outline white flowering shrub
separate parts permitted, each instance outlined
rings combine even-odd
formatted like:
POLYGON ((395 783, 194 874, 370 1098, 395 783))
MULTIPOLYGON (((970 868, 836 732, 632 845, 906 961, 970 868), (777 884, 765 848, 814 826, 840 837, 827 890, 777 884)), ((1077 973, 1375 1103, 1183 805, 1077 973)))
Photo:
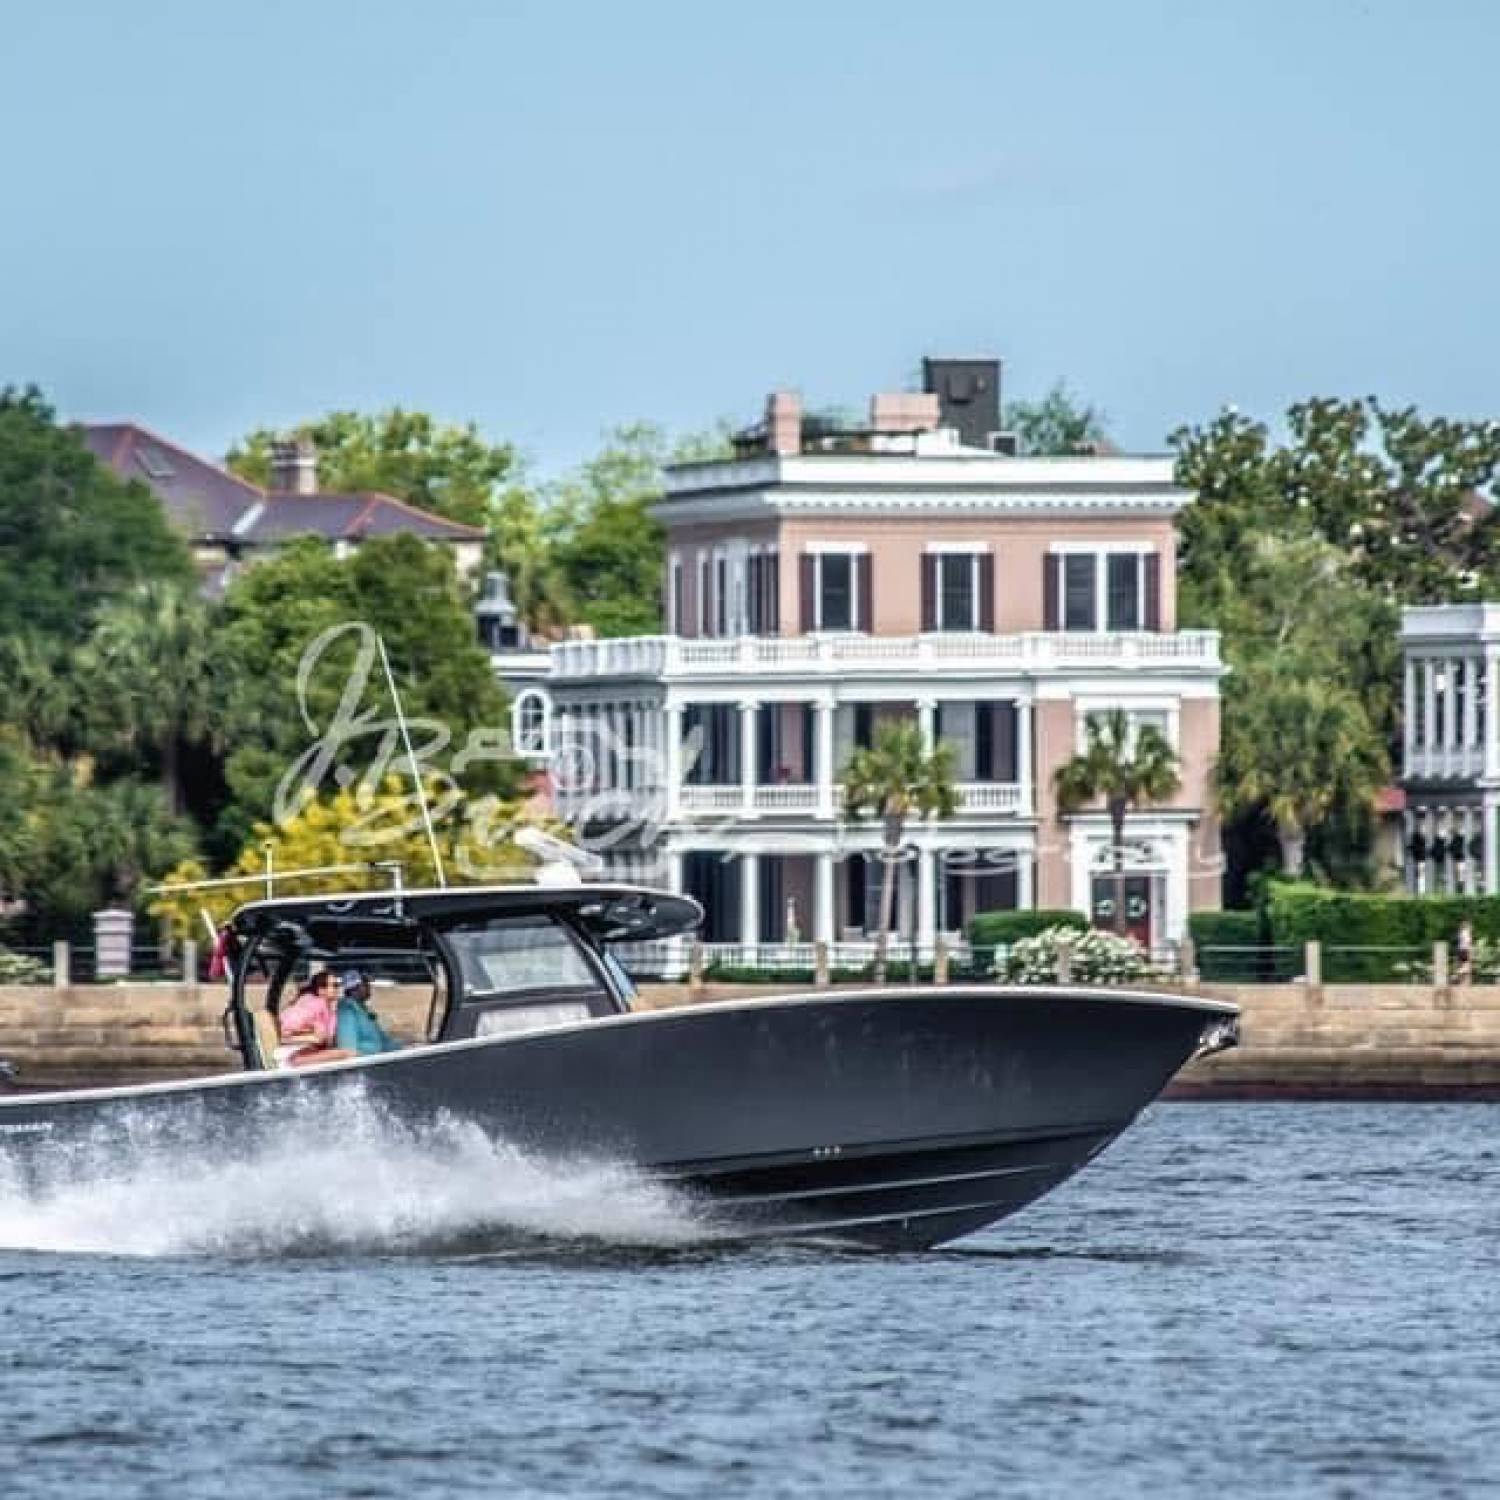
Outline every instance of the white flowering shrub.
POLYGON ((1159 977, 1146 952, 1136 940, 1093 929, 1085 931, 1056 925, 1016 942, 997 956, 994 968, 996 977, 1011 983, 1034 984, 1059 982, 1060 951, 1065 945, 1071 953, 1070 982, 1089 984, 1116 984, 1159 977))
POLYGON ((42 962, 0 946, 0 984, 43 984, 50 981, 50 968, 42 962))

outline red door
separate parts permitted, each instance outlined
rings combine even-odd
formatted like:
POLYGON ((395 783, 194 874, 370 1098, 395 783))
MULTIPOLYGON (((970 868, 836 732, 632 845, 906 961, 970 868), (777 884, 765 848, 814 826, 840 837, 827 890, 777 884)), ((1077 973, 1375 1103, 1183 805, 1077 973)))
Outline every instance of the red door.
MULTIPOLYGON (((1152 944, 1151 876, 1127 874, 1123 881, 1125 908, 1125 931, 1149 952, 1152 944)), ((1112 875, 1096 875, 1093 880, 1092 897, 1092 920, 1095 927, 1108 932, 1115 932, 1115 906, 1117 883, 1112 875)))

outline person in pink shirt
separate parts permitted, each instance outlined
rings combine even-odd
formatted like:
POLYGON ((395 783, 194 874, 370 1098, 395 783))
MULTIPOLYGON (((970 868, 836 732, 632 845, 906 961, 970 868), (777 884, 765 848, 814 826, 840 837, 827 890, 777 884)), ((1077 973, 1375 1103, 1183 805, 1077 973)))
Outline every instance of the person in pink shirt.
POLYGON ((298 1067, 353 1058, 356 1054, 333 1046, 336 1033, 339 986, 336 974, 329 970, 321 970, 312 976, 306 988, 288 1005, 281 1009, 278 1019, 280 1043, 275 1052, 275 1061, 279 1067, 298 1067))

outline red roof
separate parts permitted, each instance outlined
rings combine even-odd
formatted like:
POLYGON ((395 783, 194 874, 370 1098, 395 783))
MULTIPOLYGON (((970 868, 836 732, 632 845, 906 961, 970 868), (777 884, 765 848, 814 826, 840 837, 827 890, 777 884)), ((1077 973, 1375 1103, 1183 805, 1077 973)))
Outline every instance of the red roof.
POLYGON ((484 529, 456 522, 378 492, 298 494, 268 491, 134 423, 86 424, 80 430, 85 447, 122 479, 139 481, 150 487, 177 528, 197 539, 254 546, 309 534, 332 540, 358 540, 367 536, 406 533, 438 541, 457 542, 484 539, 484 529))

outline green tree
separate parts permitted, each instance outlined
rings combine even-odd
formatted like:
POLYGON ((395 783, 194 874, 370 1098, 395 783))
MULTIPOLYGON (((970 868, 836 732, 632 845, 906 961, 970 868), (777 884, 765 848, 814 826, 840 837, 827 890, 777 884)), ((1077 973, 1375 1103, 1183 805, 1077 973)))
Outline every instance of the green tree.
POLYGON ((1107 441, 1105 413, 1093 406, 1082 403, 1059 381, 1038 401, 1014 400, 1007 403, 1004 414, 1006 427, 1017 435, 1021 454, 1035 456, 1065 456, 1088 451, 1107 441))
POLYGON ((559 578, 570 600, 575 619, 605 636, 655 633, 661 629, 664 529, 650 511, 662 494, 664 465, 669 461, 669 447, 663 430, 653 424, 641 422, 612 430, 600 452, 549 491, 556 537, 554 556, 559 578))
POLYGON ((83 698, 75 680, 74 655, 61 638, 28 632, 0 637, 0 679, 6 690, 0 702, 0 722, 17 728, 36 752, 64 752, 76 738, 83 698))
MULTIPOLYGON (((103 905, 139 901, 143 883, 185 859, 196 846, 192 826, 168 812, 159 788, 130 778, 95 784, 89 762, 81 760, 67 765, 33 765, 19 772, 25 799, 19 818, 0 819, 0 885, 24 907, 23 924, 38 937, 69 928, 103 905)), ((0 765, 0 785, 8 773, 0 765)))
POLYGON ((220 743, 215 654, 208 608, 199 596, 174 585, 147 583, 111 603, 102 611, 81 657, 96 745, 151 754, 156 759, 170 812, 181 813, 186 804, 180 767, 183 749, 200 742, 220 743))
POLYGON ((952 747, 942 743, 929 749, 919 725, 909 719, 883 726, 877 733, 872 746, 855 751, 843 772, 843 811, 852 822, 874 817, 881 825, 883 866, 876 951, 876 979, 882 983, 886 976, 888 944, 894 913, 896 864, 901 855, 909 819, 952 818, 958 807, 952 747))
POLYGON ((341 410, 299 425, 289 435, 262 428, 252 432, 231 450, 226 461, 237 474, 265 487, 271 479, 271 445, 282 435, 310 438, 317 450, 320 488, 328 492, 379 491, 466 524, 485 525, 502 498, 522 482, 522 465, 516 449, 509 443, 487 441, 473 423, 445 423, 425 413, 395 407, 373 415, 341 410))
POLYGON ((1180 787, 1177 755, 1165 739, 1152 725, 1141 725, 1133 733, 1125 711, 1116 709, 1086 718, 1086 749, 1057 768, 1053 778, 1059 809, 1068 814, 1101 799, 1111 823, 1115 895, 1113 927, 1118 936, 1125 933, 1125 832, 1127 816, 1135 810, 1170 799, 1180 787))
MULTIPOLYGON (((433 760, 468 791, 513 792, 520 776, 506 752, 507 704, 476 635, 467 598, 445 551, 406 535, 370 539, 343 561, 316 540, 302 540, 236 577, 222 601, 214 653, 223 664, 220 724, 231 749, 225 768, 232 801, 220 828, 219 847, 238 848, 256 821, 270 817, 281 782, 335 722, 339 705, 365 648, 353 630, 337 636, 298 690, 305 653, 331 629, 363 622, 383 637, 408 718, 429 721, 444 743, 433 760)), ((350 708, 369 726, 341 746, 325 768, 328 777, 363 776, 382 763, 404 766, 385 681, 376 666, 350 708)), ((432 735, 419 733, 419 752, 432 735)))
POLYGON ((664 529, 651 510, 663 495, 665 466, 672 463, 705 461, 729 456, 728 424, 721 423, 710 431, 670 440, 662 428, 644 421, 611 430, 601 451, 547 491, 556 575, 575 619, 607 637, 659 632, 663 626, 664 529))
POLYGON ((1296 876, 1303 872, 1308 832, 1343 807, 1367 807, 1390 773, 1384 749, 1357 694, 1345 686, 1308 676, 1293 666, 1264 665, 1233 677, 1228 688, 1221 751, 1216 774, 1221 807, 1229 817, 1262 810, 1275 822, 1284 873, 1296 876))
POLYGON ((1172 434, 1180 482, 1198 494, 1179 519, 1184 573, 1190 578, 1235 561, 1248 535, 1315 535, 1347 554, 1357 580, 1395 602, 1412 605, 1478 597, 1500 578, 1500 515, 1482 496, 1500 469, 1500 422, 1424 418, 1412 408, 1388 409, 1373 399, 1351 401, 1317 398, 1294 405, 1287 414, 1288 442, 1276 445, 1265 426, 1229 408, 1201 427, 1184 427, 1172 434))
POLYGON ((507 575, 513 601, 530 631, 546 636, 558 635, 573 618, 573 603, 556 556, 556 526, 535 493, 519 487, 506 493, 492 511, 490 559, 507 575))
POLYGON ((73 432, 59 425, 52 409, 36 390, 0 390, 0 639, 24 633, 75 643, 86 633, 95 612, 105 600, 139 582, 156 579, 186 583, 193 577, 187 546, 172 531, 157 500, 142 484, 123 483, 96 461, 73 432))

